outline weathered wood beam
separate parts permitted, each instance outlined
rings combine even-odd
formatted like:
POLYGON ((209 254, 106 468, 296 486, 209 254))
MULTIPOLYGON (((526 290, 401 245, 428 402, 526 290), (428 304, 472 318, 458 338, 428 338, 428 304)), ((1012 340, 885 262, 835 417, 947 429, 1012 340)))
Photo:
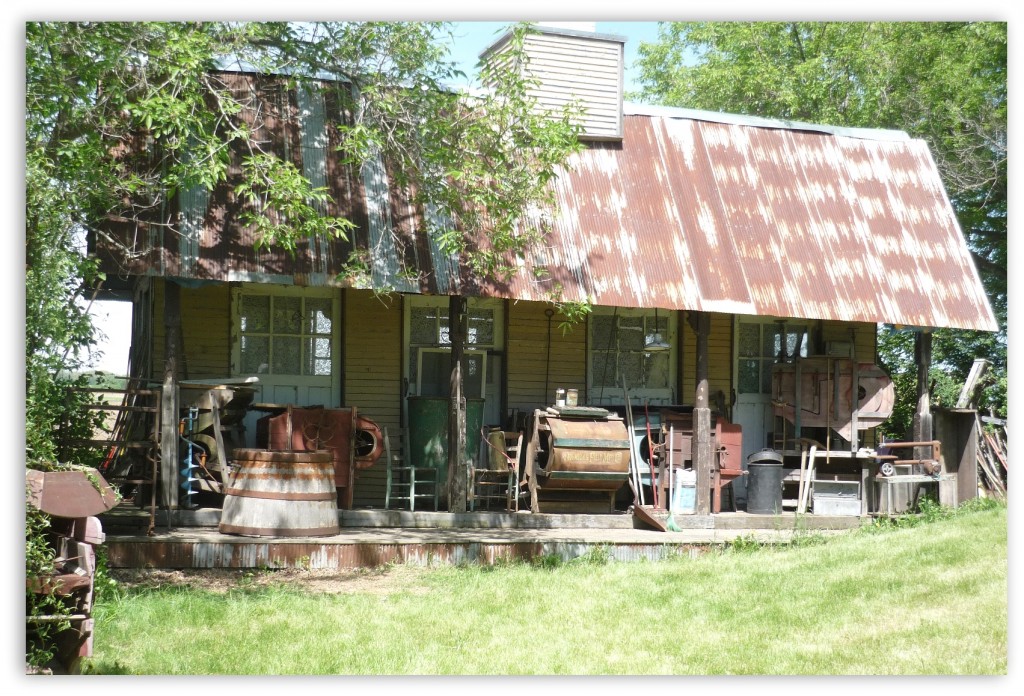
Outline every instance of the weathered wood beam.
POLYGON ((712 449, 709 388, 709 353, 710 315, 705 312, 690 312, 689 320, 697 335, 696 348, 696 387, 693 416, 692 460, 696 471, 696 513, 705 515, 710 513, 710 491, 712 483, 713 459, 714 454, 712 449))
POLYGON ((164 281, 164 322, 166 327, 164 345, 164 366, 160 407, 161 430, 160 434, 159 505, 168 510, 175 510, 179 507, 178 468, 179 435, 178 428, 179 419, 178 388, 179 338, 181 334, 180 286, 169 280, 164 281))
POLYGON ((465 456, 467 434, 466 401, 463 390, 463 362, 465 345, 467 334, 467 298, 451 295, 449 303, 449 333, 452 347, 451 360, 450 399, 448 441, 448 475, 447 479, 448 501, 448 511, 453 512, 465 512, 467 508, 467 474, 465 456))
MULTIPOLYGON (((933 420, 930 405, 930 395, 929 375, 932 359, 932 335, 930 331, 923 330, 915 335, 915 360, 918 368, 917 377, 917 407, 913 420, 913 428, 912 437, 914 441, 933 441, 933 420)), ((926 455, 915 450, 914 458, 922 459, 926 455)))

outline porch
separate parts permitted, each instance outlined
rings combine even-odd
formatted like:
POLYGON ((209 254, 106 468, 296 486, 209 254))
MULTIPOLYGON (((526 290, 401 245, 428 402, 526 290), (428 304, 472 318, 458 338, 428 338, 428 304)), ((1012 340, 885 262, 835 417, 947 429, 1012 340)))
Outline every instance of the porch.
POLYGON ((338 510, 340 531, 337 535, 310 537, 254 537, 219 533, 220 509, 158 511, 153 534, 147 534, 149 512, 121 505, 101 517, 109 566, 113 568, 286 568, 341 569, 366 568, 394 563, 419 565, 473 563, 491 564, 553 555, 565 561, 599 549, 615 561, 660 560, 682 554, 695 554, 699 548, 726 544, 741 536, 762 542, 789 543, 798 533, 830 534, 856 528, 870 518, 854 516, 798 515, 790 511, 772 515, 726 512, 714 515, 676 514, 673 519, 681 531, 660 532, 638 521, 629 510, 602 514, 571 514, 487 512, 454 513, 387 510, 338 510))

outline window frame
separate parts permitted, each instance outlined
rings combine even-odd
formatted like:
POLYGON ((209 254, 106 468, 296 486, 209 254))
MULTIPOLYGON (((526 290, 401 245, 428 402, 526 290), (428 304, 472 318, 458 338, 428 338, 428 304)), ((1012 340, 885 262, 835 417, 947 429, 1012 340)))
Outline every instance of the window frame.
MULTIPOLYGON (((595 356, 600 353, 618 356, 627 353, 642 355, 653 351, 630 349, 623 350, 618 344, 615 349, 597 345, 594 333, 597 318, 610 316, 616 319, 641 317, 644 321, 642 331, 646 343, 647 334, 656 332, 658 325, 664 322, 666 329, 662 334, 662 339, 670 344, 667 354, 668 367, 664 386, 655 387, 628 385, 630 398, 642 400, 659 405, 668 405, 675 402, 677 387, 679 354, 678 319, 676 311, 656 309, 609 307, 594 307, 587 322, 586 376, 588 403, 595 405, 620 405, 625 402, 619 373, 620 363, 618 359, 613 360, 616 370, 615 385, 598 384, 594 366, 595 356), (656 319, 655 331, 651 331, 647 322, 656 319)), ((612 333, 619 327, 617 323, 612 333)))

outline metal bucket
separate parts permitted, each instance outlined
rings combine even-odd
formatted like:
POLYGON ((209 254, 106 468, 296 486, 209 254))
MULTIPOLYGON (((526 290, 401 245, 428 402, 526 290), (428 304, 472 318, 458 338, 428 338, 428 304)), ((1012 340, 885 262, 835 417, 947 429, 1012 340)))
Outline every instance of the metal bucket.
POLYGON ((748 456, 749 483, 747 489, 747 512, 755 514, 777 514, 782 512, 782 500, 783 456, 769 447, 748 456))
POLYGON ((338 534, 340 530, 334 478, 335 474, 332 454, 329 450, 306 451, 279 451, 255 449, 236 449, 234 453, 235 463, 226 490, 219 528, 220 533, 250 536, 325 536, 338 534))

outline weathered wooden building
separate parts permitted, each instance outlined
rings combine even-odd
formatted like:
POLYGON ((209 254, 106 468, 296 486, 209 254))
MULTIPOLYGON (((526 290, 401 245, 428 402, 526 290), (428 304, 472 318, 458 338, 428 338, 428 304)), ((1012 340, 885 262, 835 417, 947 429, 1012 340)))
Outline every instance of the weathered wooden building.
MULTIPOLYGON (((257 402, 355 408, 393 431, 408 425, 409 397, 447 393, 448 295, 468 296, 467 395, 483 399, 483 423, 504 426, 520 414, 551 404, 557 387, 577 389, 581 405, 622 406, 624 381, 634 404, 691 406, 707 409, 742 426, 744 458, 779 439, 771 376, 774 363, 819 355, 873 366, 878 323, 900 324, 923 332, 945 327, 995 331, 996 323, 928 146, 900 132, 843 128, 622 103, 622 37, 544 28, 528 41, 544 104, 579 97, 588 107, 584 149, 554 184, 557 200, 546 244, 524 260, 508 284, 472 278, 416 226, 423 212, 411 209, 377 162, 349 170, 334 159, 335 123, 344 117, 330 98, 284 87, 270 76, 224 73, 225 83, 259 98, 267 118, 253 124, 313 180, 331 191, 330 213, 349 217, 358 227, 349 242, 307 241, 294 259, 282 251, 254 249, 252 231, 240 224, 230 185, 214 191, 182 191, 173 199, 172 227, 109 231, 133 252, 118 256, 98 238, 97 249, 135 297, 135 365, 157 383, 163 379, 167 346, 178 345, 178 378, 213 383, 257 377, 257 402), (557 284, 566 299, 591 301, 595 309, 585 322, 564 333, 548 299, 557 284), (368 260, 364 274, 342 274, 353 250, 368 260), (667 343, 667 349, 650 351, 654 339, 667 343), (180 320, 180 342, 169 340, 180 320)), ((383 466, 360 470, 353 505, 381 507, 386 496, 383 466)), ((872 442, 872 431, 855 429, 835 449, 872 442)), ((500 61, 503 38, 483 55, 500 61)), ((255 411, 247 419, 249 445, 255 433, 255 411)))

